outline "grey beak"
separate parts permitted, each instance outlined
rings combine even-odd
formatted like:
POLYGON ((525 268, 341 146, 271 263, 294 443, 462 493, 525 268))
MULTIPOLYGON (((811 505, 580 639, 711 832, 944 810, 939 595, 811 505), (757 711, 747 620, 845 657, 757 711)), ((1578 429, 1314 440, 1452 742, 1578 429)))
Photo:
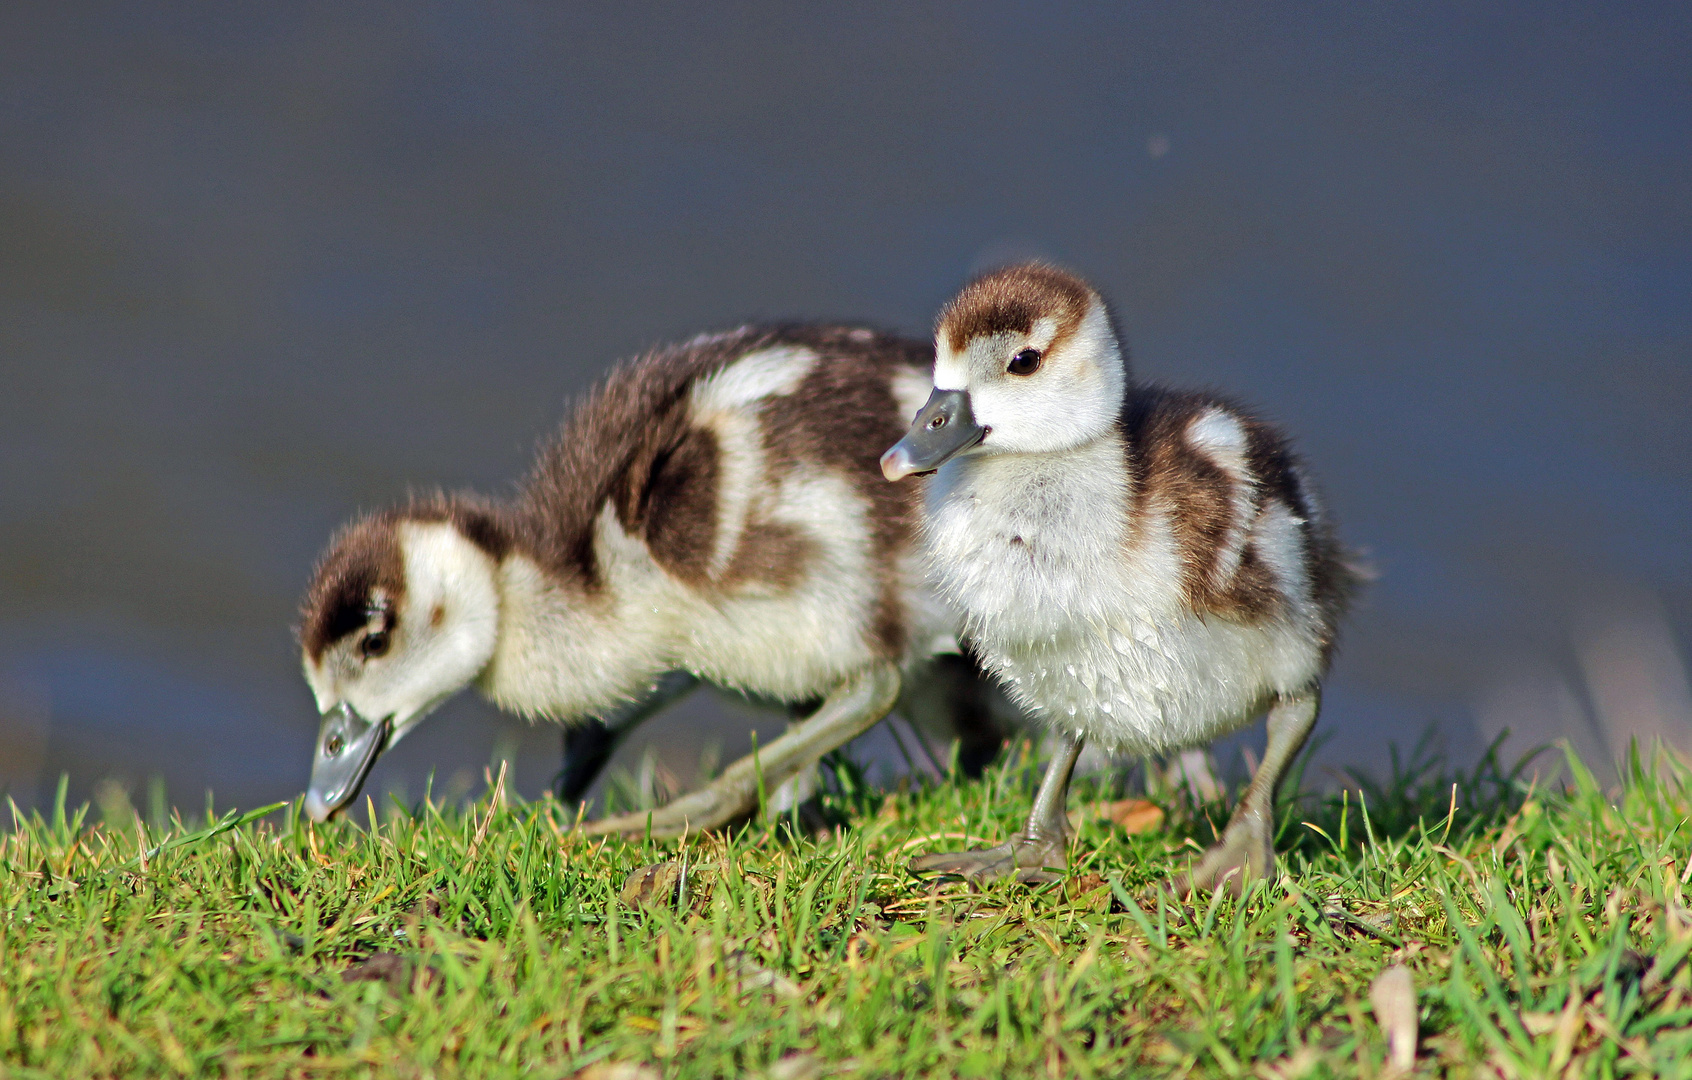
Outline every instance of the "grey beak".
POLYGON ((915 419, 909 432, 881 457, 881 466, 885 477, 892 482, 910 475, 931 472, 959 453, 979 443, 989 431, 975 422, 967 390, 935 390, 915 419))
POLYGON ((391 717, 375 722, 367 720, 345 702, 324 714, 304 806, 307 815, 314 821, 323 822, 356 797, 374 762, 387 745, 391 731, 391 717))

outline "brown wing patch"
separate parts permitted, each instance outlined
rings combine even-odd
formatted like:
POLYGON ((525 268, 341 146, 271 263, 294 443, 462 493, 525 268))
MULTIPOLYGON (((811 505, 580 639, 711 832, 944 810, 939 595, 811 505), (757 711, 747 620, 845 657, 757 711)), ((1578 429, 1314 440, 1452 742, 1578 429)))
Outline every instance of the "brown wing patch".
POLYGON ((633 467, 618 506, 618 518, 627 531, 642 536, 654 559, 671 574, 692 585, 705 582, 716 540, 720 450, 714 433, 702 427, 685 427, 673 445, 656 448, 644 469, 633 467))
POLYGON ((613 500, 626 527, 649 481, 656 458, 679 447, 687 429, 685 398, 694 380, 721 368, 770 336, 765 331, 745 330, 657 351, 615 369, 575 407, 557 435, 543 447, 531 476, 519 494, 515 514, 525 548, 560 579, 592 592, 601 586, 593 546, 594 522, 607 502, 613 500))
MULTIPOLYGON (((593 522, 609 501, 625 528, 645 536, 657 559, 680 577, 700 582, 715 541, 718 475, 714 455, 721 451, 687 416, 692 384, 750 353, 775 346, 806 346, 820 358, 794 394, 769 401, 760 416, 772 475, 802 460, 848 475, 871 507, 872 565, 881 578, 874 626, 865 629, 880 655, 897 658, 904 649, 905 619, 895 564, 912 539, 921 499, 921 484, 886 484, 879 471, 879 455, 902 435, 905 421, 891 392, 891 380, 898 369, 928 373, 934 359, 931 346, 857 327, 751 327, 658 351, 617 369, 581 402, 542 453, 512 512, 512 527, 520 545, 560 579, 592 592, 601 588, 593 546, 593 522)), ((750 522, 726 573, 790 588, 801 580, 815 550, 800 536, 750 522)))
POLYGON ((1080 323, 1093 292, 1076 276, 1042 263, 1026 263, 993 271, 969 283, 942 311, 938 319, 936 335, 954 351, 960 351, 973 338, 1009 333, 1028 334, 1039 317, 1054 317, 1060 325, 1059 337, 1080 323))
POLYGON ((848 478, 867 505, 871 547, 869 563, 877 578, 878 603, 864 634, 874 653, 888 659, 900 659, 907 645, 907 619, 898 562, 912 542, 921 507, 922 484, 885 482, 879 467, 879 455, 903 435, 906 424, 892 391, 892 380, 901 369, 928 373, 934 361, 931 348, 922 343, 857 330, 800 328, 787 339, 810 348, 821 357, 793 395, 768 401, 759 415, 771 474, 778 477, 803 461, 848 478))
POLYGON ((1247 436, 1247 466, 1254 495, 1253 523, 1265 509, 1277 503, 1289 509, 1301 524, 1302 555, 1310 596, 1318 615, 1325 664, 1331 655, 1339 622, 1359 584, 1283 433, 1217 396, 1144 387, 1131 392, 1122 423, 1128 438, 1136 504, 1158 497, 1168 498, 1184 557, 1183 583, 1194 610, 1250 623, 1278 615, 1289 597, 1253 542, 1247 543, 1235 572, 1224 582, 1213 582, 1217 537, 1224 535, 1220 484, 1213 473, 1189 460, 1197 451, 1182 452, 1181 433, 1202 409, 1222 406, 1240 422, 1247 436))
MULTIPOLYGON (((683 454, 670 468, 702 469, 706 450, 681 445, 690 438, 687 398, 693 384, 750 353, 781 345, 811 347, 824 358, 817 371, 851 369, 872 384, 879 381, 888 403, 884 414, 896 428, 898 417, 886 385, 891 357, 921 369, 932 365, 932 351, 920 344, 853 327, 750 327, 656 351, 616 369, 577 405, 557 435, 544 448, 514 510, 515 527, 525 549, 557 576, 592 592, 600 587, 593 545, 593 522, 609 500, 626 528, 653 528, 652 512, 663 501, 654 493, 641 504, 656 464, 664 454, 683 454), (862 368, 838 360, 861 361, 862 368)), ((704 498, 690 478, 683 501, 689 506, 664 523, 664 558, 684 573, 697 573, 710 548, 685 539, 703 535, 704 498)), ((899 435, 858 434, 860 455, 873 462, 899 435)), ((819 413, 833 405, 847 406, 842 425, 863 410, 836 400, 798 411, 819 413)), ((805 400, 813 388, 805 386, 792 399, 805 400)), ((679 470, 671 494, 682 493, 679 470)))
POLYGON ((1324 637, 1324 664, 1330 658, 1337 636, 1338 625, 1363 581, 1352 568, 1338 540, 1332 523, 1322 508, 1299 461, 1282 433, 1269 425, 1255 420, 1248 428, 1248 455, 1264 500, 1279 499, 1302 521, 1303 554, 1311 599, 1320 615, 1324 637))
MULTIPOLYGON (((1136 504, 1159 503, 1167 510, 1182 554, 1182 585, 1191 609, 1251 624, 1277 615, 1287 600, 1284 588, 1253 541, 1247 539, 1233 573, 1218 581, 1223 546, 1235 535, 1236 519, 1247 537, 1265 508, 1278 501, 1302 521, 1306 570, 1320 595, 1322 576, 1331 560, 1324 531, 1314 522, 1297 463, 1280 431, 1216 396, 1144 387, 1131 393, 1122 421, 1129 443, 1136 504), (1206 410, 1220 407, 1239 422, 1246 437, 1246 477, 1238 482, 1184 437, 1190 423, 1206 410)), ((1331 636, 1343 605, 1324 604, 1319 594, 1315 600, 1324 614, 1323 633, 1331 636)))
POLYGON ((721 584, 726 588, 749 584, 765 586, 780 592, 789 592, 802 581, 817 555, 817 545, 797 528, 784 523, 754 520, 746 523, 741 532, 736 550, 721 578, 721 584))
POLYGON ((1274 574, 1260 556, 1254 543, 1248 543, 1243 552, 1237 569, 1223 588, 1217 590, 1212 600, 1213 608, 1220 613, 1242 623, 1251 624, 1266 620, 1279 611, 1283 596, 1274 574))
POLYGON ((1166 513, 1181 553, 1182 585, 1188 604, 1199 613, 1216 609, 1219 598, 1215 577, 1223 547, 1232 533, 1239 513, 1237 483, 1217 464, 1189 443, 1186 432, 1194 419, 1215 403, 1199 395, 1144 388, 1130 392, 1123 418, 1134 483, 1135 511, 1157 506, 1166 513))

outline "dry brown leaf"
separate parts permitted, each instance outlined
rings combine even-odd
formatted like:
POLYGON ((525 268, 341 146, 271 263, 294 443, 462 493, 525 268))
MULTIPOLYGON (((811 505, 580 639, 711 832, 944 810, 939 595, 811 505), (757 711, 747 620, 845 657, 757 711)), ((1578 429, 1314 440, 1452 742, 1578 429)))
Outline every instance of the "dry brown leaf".
POLYGON ((675 897, 681 880, 682 864, 674 859, 640 868, 630 873, 620 891, 619 896, 623 903, 632 907, 669 904, 675 897))
POLYGON ((341 975, 344 983, 377 982, 386 985, 394 994, 405 994, 415 986, 419 989, 437 988, 441 981, 440 971, 430 965, 419 966, 412 960, 394 952, 379 952, 348 967, 341 975))
POLYGON ((1110 896, 1108 888, 1102 877, 1094 872, 1082 875, 1069 877, 1064 880, 1063 891, 1066 900, 1070 903, 1086 909, 1100 912, 1110 910, 1110 896))
POLYGON ((1085 818, 1108 820, 1129 834, 1135 834, 1152 831, 1161 827, 1165 815, 1158 806, 1146 800, 1130 798, 1111 802, 1100 802, 1086 805, 1069 815, 1071 828, 1078 828, 1085 818))

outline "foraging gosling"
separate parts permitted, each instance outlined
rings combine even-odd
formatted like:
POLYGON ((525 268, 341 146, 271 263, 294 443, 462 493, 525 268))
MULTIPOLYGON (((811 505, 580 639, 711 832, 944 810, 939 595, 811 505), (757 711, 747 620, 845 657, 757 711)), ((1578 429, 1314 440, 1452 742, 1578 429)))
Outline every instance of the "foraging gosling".
POLYGON ((929 346, 852 327, 747 328, 662 350, 615 371, 573 413, 511 502, 441 495, 363 518, 342 530, 320 562, 303 605, 299 634, 304 672, 323 718, 305 809, 320 821, 353 799, 377 757, 442 702, 472 683, 498 706, 529 716, 623 730, 703 681, 766 700, 823 703, 812 716, 707 786, 656 811, 592 823, 592 832, 646 830, 660 836, 718 827, 756 810, 760 781, 772 791, 886 715, 908 682, 907 709, 996 744, 990 705, 977 694, 932 692, 954 678, 956 615, 929 591, 914 540, 921 495, 887 486, 875 473, 876 458, 930 391, 929 346))
POLYGON ((1000 270, 974 281, 942 310, 936 329, 935 389, 908 432, 881 460, 888 480, 935 471, 928 488, 923 533, 932 572, 944 595, 962 610, 970 649, 1029 715, 1050 725, 1062 738, 1023 831, 993 849, 928 856, 912 863, 918 872, 1044 880, 1067 863, 1066 794, 1075 761, 1088 738, 1114 751, 1160 753, 1203 745, 1269 712, 1267 752, 1219 841, 1176 884, 1177 889, 1231 887, 1273 867, 1273 802, 1276 786, 1316 721, 1322 680, 1354 579, 1305 474, 1278 431, 1224 401, 1202 394, 1133 386, 1105 302, 1086 282, 1049 266, 1029 263, 1000 270))

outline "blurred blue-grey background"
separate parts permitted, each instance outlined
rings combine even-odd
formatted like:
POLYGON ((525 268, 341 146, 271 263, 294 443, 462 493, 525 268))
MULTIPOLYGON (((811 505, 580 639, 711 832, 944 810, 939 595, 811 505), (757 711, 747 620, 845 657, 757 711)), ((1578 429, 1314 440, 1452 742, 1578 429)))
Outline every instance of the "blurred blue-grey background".
MULTIPOLYGON (((289 629, 311 562, 337 522, 423 485, 505 490, 573 395, 613 361, 661 341, 754 318, 853 318, 924 334, 937 307, 972 271, 1024 254, 1054 258, 1091 277, 1117 304, 1140 373, 1223 388, 1288 425, 1320 476, 1349 542, 1368 551, 1381 576, 1350 627, 1326 700, 1324 762, 1380 767, 1388 742, 1412 743, 1431 722, 1459 761, 1509 726, 1516 746, 1561 736, 1598 759, 1637 735, 1692 747, 1684 648, 1692 630, 1692 11, 1686 4, 674 5, 12 2, 0 11, 0 783, 26 803, 46 798, 61 771, 81 799, 104 777, 135 788, 160 775, 182 805, 285 799, 301 790, 316 724, 289 629)), ((375 790, 475 784, 492 756, 512 758, 520 790, 538 794, 557 765, 558 740, 464 698, 395 751, 372 780, 375 790)), ((684 781, 708 742, 745 746, 745 715, 702 698, 643 733, 684 781)))

